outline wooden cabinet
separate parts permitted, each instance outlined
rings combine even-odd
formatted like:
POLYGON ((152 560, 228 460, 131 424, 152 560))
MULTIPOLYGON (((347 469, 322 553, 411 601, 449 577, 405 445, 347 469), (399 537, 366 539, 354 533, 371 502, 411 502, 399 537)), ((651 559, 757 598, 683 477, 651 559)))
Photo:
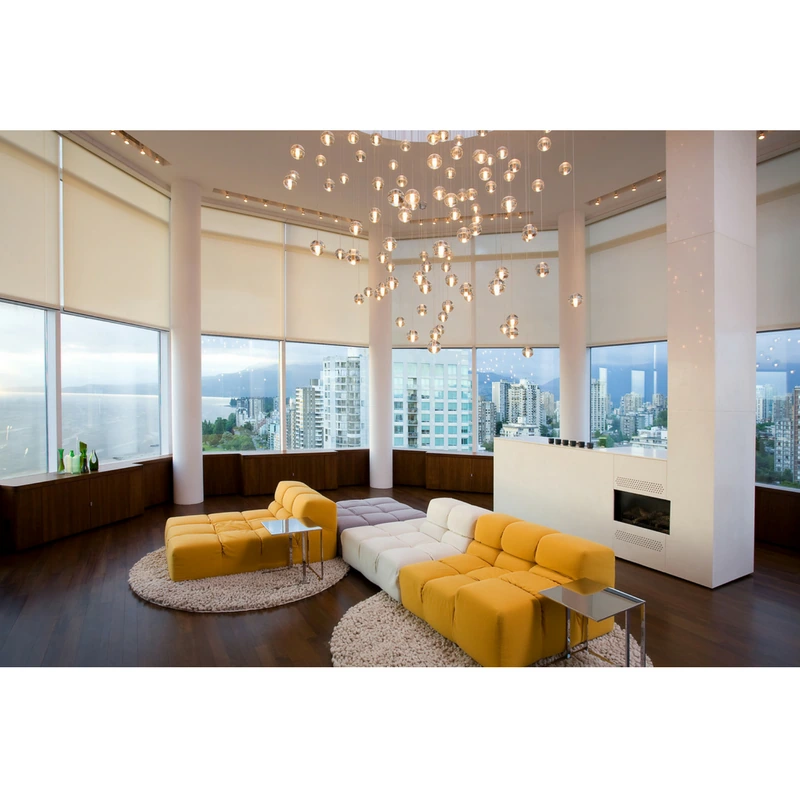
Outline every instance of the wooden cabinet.
POLYGON ((204 495, 211 496, 237 494, 242 491, 242 454, 238 452, 229 453, 203 453, 203 467, 204 495))
POLYGON ((489 455, 481 455, 465 453, 424 451, 412 450, 393 450, 394 485, 424 486, 431 490, 493 493, 493 457, 489 455))
POLYGON ((393 483, 397 485, 426 486, 426 451, 410 449, 406 450, 397 449, 393 450, 393 483))
POLYGON ((242 494, 246 496, 268 494, 273 494, 279 482, 285 480, 301 481, 317 491, 322 491, 338 488, 336 451, 303 451, 297 452, 246 453, 241 454, 241 468, 242 494))
POLYGON ((369 485, 370 480, 369 461, 369 450, 365 449, 337 450, 337 486, 352 486, 369 485))

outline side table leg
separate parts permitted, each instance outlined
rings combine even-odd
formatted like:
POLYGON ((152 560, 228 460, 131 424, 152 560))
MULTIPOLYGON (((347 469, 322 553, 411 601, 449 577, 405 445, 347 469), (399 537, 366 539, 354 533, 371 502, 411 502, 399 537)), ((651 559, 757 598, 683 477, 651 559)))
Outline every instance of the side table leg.
POLYGON ((630 667, 630 642, 629 619, 629 612, 626 608, 625 612, 625 629, 626 651, 626 667, 630 667))
POLYGON ((289 555, 289 567, 291 571, 293 568, 293 548, 294 536, 291 532, 289 535, 288 533, 289 555))
POLYGON ((569 659, 571 658, 571 643, 570 639, 571 623, 571 612, 568 607, 566 610, 566 658, 569 659))
POLYGON ((308 550, 308 531, 303 531, 301 535, 302 570, 302 579, 303 583, 307 583, 307 572, 308 550))
POLYGON ((320 544, 319 548, 320 558, 320 567, 321 571, 320 580, 324 580, 324 565, 323 542, 323 532, 321 528, 319 532, 320 544))
POLYGON ((646 668, 646 622, 645 603, 641 603, 641 666, 646 668))

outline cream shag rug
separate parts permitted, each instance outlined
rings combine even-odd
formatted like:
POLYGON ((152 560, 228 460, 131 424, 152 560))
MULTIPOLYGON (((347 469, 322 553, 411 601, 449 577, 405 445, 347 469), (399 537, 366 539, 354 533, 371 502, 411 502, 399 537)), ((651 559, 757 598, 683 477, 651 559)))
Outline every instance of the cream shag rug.
MULTIPOLYGON (((324 580, 320 581, 310 570, 307 574, 307 583, 301 583, 302 568, 267 570, 178 582, 173 582, 169 576, 164 546, 140 559, 129 572, 129 586, 138 596, 156 605, 185 611, 214 613, 251 611, 287 604, 322 592, 342 579, 350 569, 340 558, 326 561, 324 567, 324 580)), ((314 568, 319 572, 319 564, 314 563, 314 568)))
MULTIPOLYGON (((349 609, 333 631, 330 647, 334 667, 476 667, 481 666, 453 643, 443 637, 425 622, 382 591, 349 609)), ((556 660, 552 657, 538 662, 533 666, 578 667, 608 667, 625 665, 625 635, 617 624, 611 632, 591 641, 590 649, 605 658, 598 657, 589 652, 582 652, 569 659, 556 660)), ((638 642, 631 636, 631 666, 640 666, 641 652, 638 642)), ((652 661, 648 657, 646 666, 653 667, 652 661)))

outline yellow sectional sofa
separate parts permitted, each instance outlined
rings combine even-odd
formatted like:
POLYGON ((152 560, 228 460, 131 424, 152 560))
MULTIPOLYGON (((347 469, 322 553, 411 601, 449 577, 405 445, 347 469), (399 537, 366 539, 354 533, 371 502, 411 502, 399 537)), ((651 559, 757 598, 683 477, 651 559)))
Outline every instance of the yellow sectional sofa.
MULTIPOLYGON (((299 481, 281 481, 276 488, 274 499, 267 509, 176 517, 167 520, 165 528, 166 553, 170 577, 175 581, 180 581, 288 566, 288 544, 286 536, 269 534, 260 522, 264 520, 284 519, 290 517, 308 517, 323 528, 322 558, 326 561, 335 557, 337 536, 337 511, 335 503, 299 481)), ((320 561, 319 533, 309 533, 309 562, 320 561)), ((300 538, 296 535, 293 545, 293 558, 296 565, 301 562, 300 538)))
MULTIPOLYGON (((484 666, 524 666, 564 651, 566 646, 566 612, 564 607, 538 594, 543 589, 585 578, 610 586, 615 584, 615 563, 613 549, 503 514, 493 513, 478 517, 474 538, 465 553, 402 567, 399 574, 400 595, 402 604, 484 666)), ((587 636, 586 619, 573 615, 571 626, 571 642, 576 644, 587 636)), ((588 637, 593 638, 611 631, 614 620, 610 619, 599 624, 588 620, 588 637)))

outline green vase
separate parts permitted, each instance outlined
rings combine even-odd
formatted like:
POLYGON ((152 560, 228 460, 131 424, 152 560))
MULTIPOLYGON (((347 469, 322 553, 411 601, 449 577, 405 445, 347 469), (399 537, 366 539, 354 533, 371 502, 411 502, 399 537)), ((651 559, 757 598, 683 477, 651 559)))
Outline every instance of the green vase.
POLYGON ((89 469, 87 451, 87 445, 82 442, 79 443, 80 455, 80 473, 88 473, 89 469))
POLYGON ((65 472, 64 455, 64 449, 60 447, 57 451, 58 455, 57 468, 57 472, 61 473, 65 472))
POLYGON ((91 455, 89 461, 89 468, 91 472, 96 472, 99 468, 99 463, 97 455, 95 450, 92 450, 91 455))
POLYGON ((70 450, 70 454, 71 474, 78 474, 80 471, 80 459, 75 455, 74 450, 70 450))

